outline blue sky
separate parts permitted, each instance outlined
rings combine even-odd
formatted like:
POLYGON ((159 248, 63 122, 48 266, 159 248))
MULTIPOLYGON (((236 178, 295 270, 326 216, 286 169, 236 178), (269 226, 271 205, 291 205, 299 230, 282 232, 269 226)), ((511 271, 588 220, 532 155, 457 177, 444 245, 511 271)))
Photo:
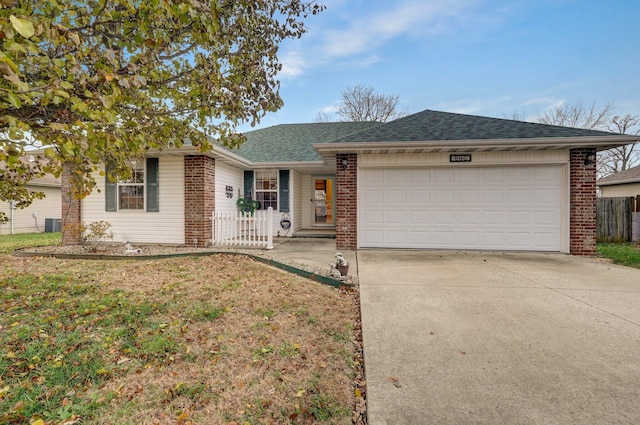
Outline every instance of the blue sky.
MULTIPOLYGON (((400 95, 400 109, 411 113, 429 109, 503 118, 517 111, 532 121, 541 112, 558 105, 580 102, 587 104, 613 102, 617 114, 640 114, 640 0, 587 1, 567 0, 323 0, 327 8, 322 14, 307 18, 309 31, 301 39, 288 41, 281 46, 280 57, 284 66, 280 75, 282 96, 285 105, 280 111, 267 115, 256 128, 285 123, 313 122, 319 111, 324 111, 333 119, 339 119, 331 113, 339 103, 342 90, 360 83, 372 87, 379 93, 400 95)), ((242 130, 252 130, 246 125, 242 130)))

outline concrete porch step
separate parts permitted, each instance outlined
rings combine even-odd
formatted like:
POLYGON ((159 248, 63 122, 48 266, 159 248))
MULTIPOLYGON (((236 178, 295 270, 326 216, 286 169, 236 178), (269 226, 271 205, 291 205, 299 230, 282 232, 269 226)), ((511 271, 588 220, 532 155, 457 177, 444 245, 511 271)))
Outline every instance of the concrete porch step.
POLYGON ((291 236, 294 238, 321 238, 336 239, 336 234, 335 229, 302 229, 296 232, 291 236))

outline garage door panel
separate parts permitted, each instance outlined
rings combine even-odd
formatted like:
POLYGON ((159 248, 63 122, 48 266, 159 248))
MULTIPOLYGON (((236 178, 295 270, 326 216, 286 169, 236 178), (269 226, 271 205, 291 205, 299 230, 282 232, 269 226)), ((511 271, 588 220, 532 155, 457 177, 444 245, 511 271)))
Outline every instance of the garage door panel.
POLYGON ((438 203, 448 202, 451 203, 455 201, 455 194, 454 190, 450 189, 433 189, 432 192, 434 196, 432 201, 438 203))
POLYGON ((407 211, 405 210, 389 210, 387 214, 387 223, 392 224, 400 224, 405 225, 409 224, 407 221, 407 211))
POLYGON ((471 168, 456 169, 456 183, 464 183, 473 185, 477 185, 479 176, 479 169, 471 168))
POLYGON ((432 216, 433 218, 433 223, 437 225, 441 225, 454 224, 455 222, 455 212, 452 210, 438 210, 433 212, 432 216))
POLYGON ((479 215, 481 219, 481 222, 485 225, 500 225, 504 223, 504 211, 496 211, 487 210, 481 211, 479 215))
POLYGON ((380 247, 384 246, 384 232, 381 230, 366 230, 361 233, 362 241, 363 246, 380 247))
POLYGON ((506 200, 511 204, 517 203, 524 204, 529 204, 531 201, 531 194, 529 189, 507 189, 507 195, 506 200))
POLYGON ((480 174, 479 181, 484 184, 493 182, 497 182, 501 184, 504 180, 504 168, 487 168, 480 174))
POLYGON ((415 225, 428 224, 431 222, 431 211, 427 210, 412 210, 411 213, 411 223, 415 225))
POLYGON ((531 244, 530 236, 529 232, 524 232, 512 231, 505 234, 505 243, 512 249, 521 249, 523 250, 528 248, 531 244))
POLYGON ((556 222, 557 216, 556 218, 557 212, 554 210, 548 210, 546 211, 534 211, 532 214, 532 222, 538 224, 536 225, 541 225, 554 226, 556 222))
POLYGON ((501 231, 483 231, 482 236, 483 244, 486 249, 499 249, 505 246, 505 232, 501 231))
POLYGON ((433 244, 438 247, 443 248, 456 249, 455 240, 455 232, 449 231, 436 230, 432 232, 433 244))
POLYGON ((426 231, 412 231, 409 235, 409 239, 410 245, 415 246, 428 246, 431 242, 431 236, 430 232, 426 231))
POLYGON ((432 173, 432 182, 439 184, 448 184, 451 182, 455 181, 455 169, 438 169, 438 173, 433 173, 433 169, 431 169, 432 173))
POLYGON ((390 191, 386 192, 385 196, 387 204, 387 205, 392 204, 402 204, 402 205, 407 202, 407 194, 405 190, 393 190, 395 191, 390 191))
POLYGON ((420 184, 429 183, 431 180, 431 174, 429 170, 423 169, 410 169, 408 177, 410 185, 416 183, 420 184))
POLYGON ((359 246, 365 247, 530 250, 559 251, 561 243, 562 201, 562 166, 506 166, 492 167, 396 169, 360 169, 359 192, 359 246))
POLYGON ((361 213, 364 226, 381 225, 386 223, 384 218, 385 214, 385 210, 368 210, 361 212, 361 213))
POLYGON ((364 190, 362 194, 364 202, 368 205, 375 205, 376 203, 382 205, 384 201, 384 191, 379 189, 377 190, 364 190))
POLYGON ((480 245, 480 236, 478 231, 459 231, 456 235, 457 240, 457 244, 462 246, 479 247, 480 245))
POLYGON ((427 190, 411 190, 409 198, 413 206, 417 204, 429 204, 431 199, 431 191, 427 190))
POLYGON ((387 171, 386 175, 385 182, 391 185, 407 185, 407 170, 399 169, 391 169, 387 171))
POLYGON ((531 223, 530 217, 532 213, 528 210, 510 210, 505 212, 504 217, 504 225, 518 225, 522 226, 526 225, 530 225, 531 223))
POLYGON ((480 200, 484 203, 492 203, 503 204, 505 197, 505 189, 488 189, 480 189, 480 200))
POLYGON ((527 182, 531 181, 531 169, 528 167, 506 167, 505 170, 504 177, 507 181, 516 182, 527 182))
POLYGON ((459 210, 457 220, 460 225, 476 225, 480 224, 479 219, 479 211, 475 210, 459 210))
POLYGON ((407 231, 403 230, 392 230, 387 232, 386 236, 387 238, 387 242, 392 246, 404 246, 408 244, 407 235, 407 231))
POLYGON ((535 204, 541 204, 545 203, 550 204, 555 204, 560 202, 560 195, 558 190, 550 189, 533 189, 534 199, 535 204))

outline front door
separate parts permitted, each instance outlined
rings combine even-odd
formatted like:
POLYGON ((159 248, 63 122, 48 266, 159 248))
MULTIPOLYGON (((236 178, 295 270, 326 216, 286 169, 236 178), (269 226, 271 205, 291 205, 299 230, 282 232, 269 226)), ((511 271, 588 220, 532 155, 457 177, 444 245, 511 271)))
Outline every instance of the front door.
POLYGON ((326 176, 316 176, 311 178, 312 184, 311 192, 313 196, 312 219, 312 225, 320 227, 329 226, 335 226, 335 192, 334 177, 326 176))

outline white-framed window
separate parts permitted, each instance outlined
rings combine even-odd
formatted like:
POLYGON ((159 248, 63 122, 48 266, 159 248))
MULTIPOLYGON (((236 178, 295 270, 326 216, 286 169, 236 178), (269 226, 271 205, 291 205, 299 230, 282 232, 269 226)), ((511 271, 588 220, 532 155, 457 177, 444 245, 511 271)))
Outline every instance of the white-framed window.
POLYGON ((255 194, 256 200, 260 202, 261 209, 266 209, 270 207, 277 211, 278 205, 278 170, 260 170, 255 172, 255 194))
POLYGON ((144 204, 145 198, 144 194, 145 184, 145 172, 144 161, 136 160, 130 161, 131 171, 131 177, 127 179, 118 182, 118 210, 144 210, 144 204))
POLYGON ((105 212, 130 211, 136 211, 159 212, 159 159, 150 157, 145 159, 130 160, 131 174, 129 178, 113 182, 109 177, 110 173, 110 169, 108 163, 105 167, 105 212))

